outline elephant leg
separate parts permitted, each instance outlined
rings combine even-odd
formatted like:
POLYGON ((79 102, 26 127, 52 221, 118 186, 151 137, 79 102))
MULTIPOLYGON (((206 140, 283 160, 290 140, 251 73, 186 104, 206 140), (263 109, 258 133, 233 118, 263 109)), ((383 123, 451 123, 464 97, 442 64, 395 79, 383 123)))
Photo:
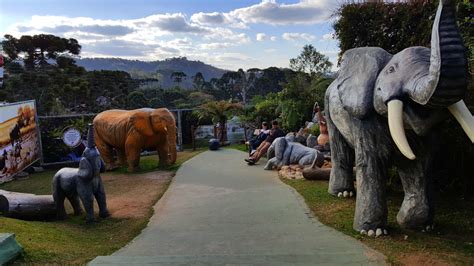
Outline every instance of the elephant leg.
POLYGON ((267 162, 264 168, 266 170, 272 170, 275 165, 276 167, 279 163, 278 164, 278 159, 275 157, 271 159, 267 161, 267 162))
POLYGON ((435 142, 427 143, 414 143, 413 141, 409 144, 413 147, 416 147, 417 159, 413 161, 407 159, 400 154, 395 161, 403 187, 405 193, 403 202, 397 215, 397 222, 403 227, 413 229, 430 230, 433 222, 434 214, 433 193, 431 171, 433 164, 433 155, 436 148, 435 142))
POLYGON ((90 223, 95 221, 94 217, 94 213, 93 198, 94 200, 92 189, 92 184, 88 184, 90 185, 78 187, 78 193, 86 212, 86 223, 90 223))
POLYGON ((157 152, 159 157, 159 165, 162 166, 166 166, 170 164, 170 159, 171 159, 169 155, 169 147, 168 143, 164 141, 164 142, 158 144, 157 148, 157 152))
POLYGON ((67 216, 64 205, 64 201, 66 197, 64 191, 63 191, 60 189, 55 189, 53 192, 53 198, 56 205, 56 211, 58 220, 59 219, 65 219, 67 216))
POLYGON ((338 194, 346 191, 355 193, 354 185, 353 168, 355 159, 354 158, 354 151, 349 145, 331 120, 332 119, 327 119, 327 122, 330 134, 330 144, 332 161, 332 167, 330 175, 329 183, 328 192, 333 195, 338 195, 338 194))
POLYGON ((127 159, 128 169, 129 172, 133 172, 138 168, 140 159, 141 145, 138 145, 137 142, 127 139, 127 141, 125 145, 125 150, 127 159))
POLYGON ((77 216, 82 214, 82 209, 80 205, 79 198, 77 194, 73 195, 68 195, 67 197, 72 206, 74 211, 74 215, 76 215, 77 216))
POLYGON ((386 179, 391 155, 393 151, 392 142, 388 129, 380 119, 376 117, 368 118, 364 122, 360 121, 355 124, 354 138, 356 141, 354 148, 355 152, 357 189, 356 206, 353 228, 358 231, 365 230, 370 234, 371 229, 374 233, 380 229, 385 229, 387 224, 387 219, 386 184, 386 179))
POLYGON ((107 144, 102 140, 100 138, 96 138, 95 142, 97 147, 99 150, 100 154, 106 165, 106 170, 112 170, 116 168, 115 165, 113 155, 113 150, 111 146, 107 144))
POLYGON ((124 149, 116 149, 116 151, 118 159, 118 163, 120 166, 124 166, 127 165, 127 159, 126 154, 124 149))
POLYGON ((99 179, 98 186, 98 187, 94 194, 98 204, 99 210, 99 215, 101 218, 105 218, 109 216, 110 216, 110 214, 107 208, 106 201, 106 197, 104 188, 103 183, 101 179, 99 179))

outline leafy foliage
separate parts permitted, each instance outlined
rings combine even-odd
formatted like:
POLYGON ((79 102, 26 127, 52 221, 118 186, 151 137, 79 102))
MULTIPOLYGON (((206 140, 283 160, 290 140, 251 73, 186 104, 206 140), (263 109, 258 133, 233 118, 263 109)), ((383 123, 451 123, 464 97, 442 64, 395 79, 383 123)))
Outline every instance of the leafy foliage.
MULTIPOLYGON (((345 51, 357 47, 371 46, 380 47, 393 54, 412 46, 430 46, 431 30, 438 3, 438 1, 434 1, 418 0, 420 1, 394 2, 387 3, 380 1, 350 2, 342 5, 335 14, 339 18, 334 24, 335 36, 339 41, 340 52, 339 59, 345 51)), ((472 16, 473 8, 473 4, 468 0, 457 0, 457 20, 462 34, 472 56, 474 49, 474 37, 472 24, 474 20, 472 16)))
POLYGON ((332 63, 330 62, 328 57, 320 53, 310 44, 304 46, 302 51, 298 57, 290 59, 290 68, 298 72, 302 72, 309 73, 312 75, 314 75, 328 72, 332 66, 332 63))
POLYGON ((23 35, 18 39, 10 35, 6 34, 5 39, 2 43, 3 50, 8 56, 10 60, 15 60, 19 58, 23 58, 23 62, 28 69, 32 69, 38 66, 44 66, 49 65, 48 60, 53 59, 57 59, 59 55, 67 53, 71 55, 77 55, 80 53, 81 47, 76 40, 71 38, 69 39, 58 37, 53 35, 45 34, 33 35, 35 36, 23 35))

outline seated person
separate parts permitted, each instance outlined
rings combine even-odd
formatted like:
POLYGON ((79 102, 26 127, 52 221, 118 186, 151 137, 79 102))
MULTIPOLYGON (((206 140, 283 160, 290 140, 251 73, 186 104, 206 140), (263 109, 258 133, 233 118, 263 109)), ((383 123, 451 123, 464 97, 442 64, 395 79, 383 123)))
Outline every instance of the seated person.
POLYGON ((253 139, 248 142, 249 148, 249 156, 251 156, 265 139, 266 139, 270 132, 270 129, 268 129, 268 123, 266 122, 262 122, 262 127, 257 136, 253 139))
POLYGON ((264 155, 265 155, 268 149, 274 140, 279 137, 284 137, 285 133, 280 129, 277 121, 273 121, 272 124, 272 128, 269 134, 266 139, 262 142, 255 152, 247 159, 244 160, 249 164, 247 165, 253 165, 264 155))

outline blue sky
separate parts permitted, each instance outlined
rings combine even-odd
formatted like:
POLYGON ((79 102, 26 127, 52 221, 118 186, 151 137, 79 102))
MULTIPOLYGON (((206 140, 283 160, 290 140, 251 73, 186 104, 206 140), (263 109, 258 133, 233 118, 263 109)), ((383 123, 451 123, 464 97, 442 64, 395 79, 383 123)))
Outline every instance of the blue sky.
POLYGON ((329 17, 337 7, 336 1, 328 0, 236 0, 229 1, 217 0, 164 0, 154 1, 146 0, 96 1, 88 0, 74 1, 44 0, 40 1, 32 0, 0 0, 0 32, 2 36, 7 33, 18 37, 25 34, 49 33, 64 37, 77 39, 82 46, 81 57, 116 57, 145 60, 159 60, 176 56, 185 56, 190 59, 202 61, 226 69, 250 68, 254 67, 263 68, 271 66, 288 67, 289 59, 297 56, 305 44, 313 44, 317 50, 325 54, 335 63, 338 51, 337 41, 331 38, 333 31, 329 17))

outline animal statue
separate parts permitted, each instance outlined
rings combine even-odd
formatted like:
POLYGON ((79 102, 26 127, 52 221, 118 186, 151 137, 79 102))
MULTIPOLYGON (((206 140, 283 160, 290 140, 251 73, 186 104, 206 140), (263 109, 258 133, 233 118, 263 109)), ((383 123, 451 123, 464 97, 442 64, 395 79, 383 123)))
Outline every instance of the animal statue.
POLYGON ((19 123, 17 123, 10 132, 10 139, 12 147, 14 146, 15 142, 20 142, 21 140, 21 127, 19 123))
POLYGON ((129 110, 109 110, 98 114, 93 121, 97 146, 106 164, 107 171, 113 169, 119 165, 128 165, 128 171, 133 172, 138 167, 140 158, 140 153, 142 149, 156 149, 158 153, 160 165, 169 165, 175 163, 177 154, 176 147, 176 124, 174 116, 168 109, 164 108, 152 109, 148 108, 129 110), (117 152, 118 164, 115 161, 113 155, 113 148, 117 152))
POLYGON ((79 215, 83 212, 78 199, 80 199, 86 211, 87 216, 85 221, 89 223, 95 221, 93 208, 94 196, 99 206, 99 216, 103 218, 110 216, 106 203, 106 195, 100 173, 105 171, 105 166, 95 145, 94 140, 93 125, 89 124, 87 144, 79 164, 79 168, 61 168, 54 176, 52 182, 53 196, 57 209, 57 214, 58 218, 63 219, 67 216, 64 206, 65 197, 69 200, 74 210, 74 215, 79 215))
POLYGON ((318 121, 320 132, 319 136, 317 138, 317 142, 319 146, 324 146, 328 144, 329 140, 329 138, 327 126, 327 122, 320 109, 319 105, 317 105, 315 111, 318 117, 318 121))
POLYGON ((274 167, 278 169, 285 165, 298 164, 302 166, 306 165, 310 165, 314 161, 318 154, 318 151, 312 148, 307 147, 301 144, 301 143, 289 141, 286 137, 280 137, 275 139, 269 148, 267 152, 267 156, 268 160, 264 168, 266 170, 272 170, 274 167))
POLYGON ((466 50, 454 19, 454 6, 449 1, 441 0, 436 15, 432 30, 431 43, 431 50, 423 47, 409 47, 393 56, 381 48, 369 47, 351 49, 344 53, 340 70, 337 78, 326 91, 325 102, 332 157, 332 168, 328 192, 334 195, 350 195, 355 193, 353 174, 353 167, 355 163, 357 184, 356 205, 353 228, 361 233, 376 236, 386 233, 387 221, 386 184, 388 167, 393 163, 397 168, 403 187, 405 196, 397 216, 397 222, 403 227, 412 229, 431 230, 434 216, 431 172, 434 156, 439 145, 435 131, 431 129, 439 122, 449 117, 449 112, 456 118, 472 142, 474 142, 474 119, 462 99, 465 94, 468 82, 466 50))

